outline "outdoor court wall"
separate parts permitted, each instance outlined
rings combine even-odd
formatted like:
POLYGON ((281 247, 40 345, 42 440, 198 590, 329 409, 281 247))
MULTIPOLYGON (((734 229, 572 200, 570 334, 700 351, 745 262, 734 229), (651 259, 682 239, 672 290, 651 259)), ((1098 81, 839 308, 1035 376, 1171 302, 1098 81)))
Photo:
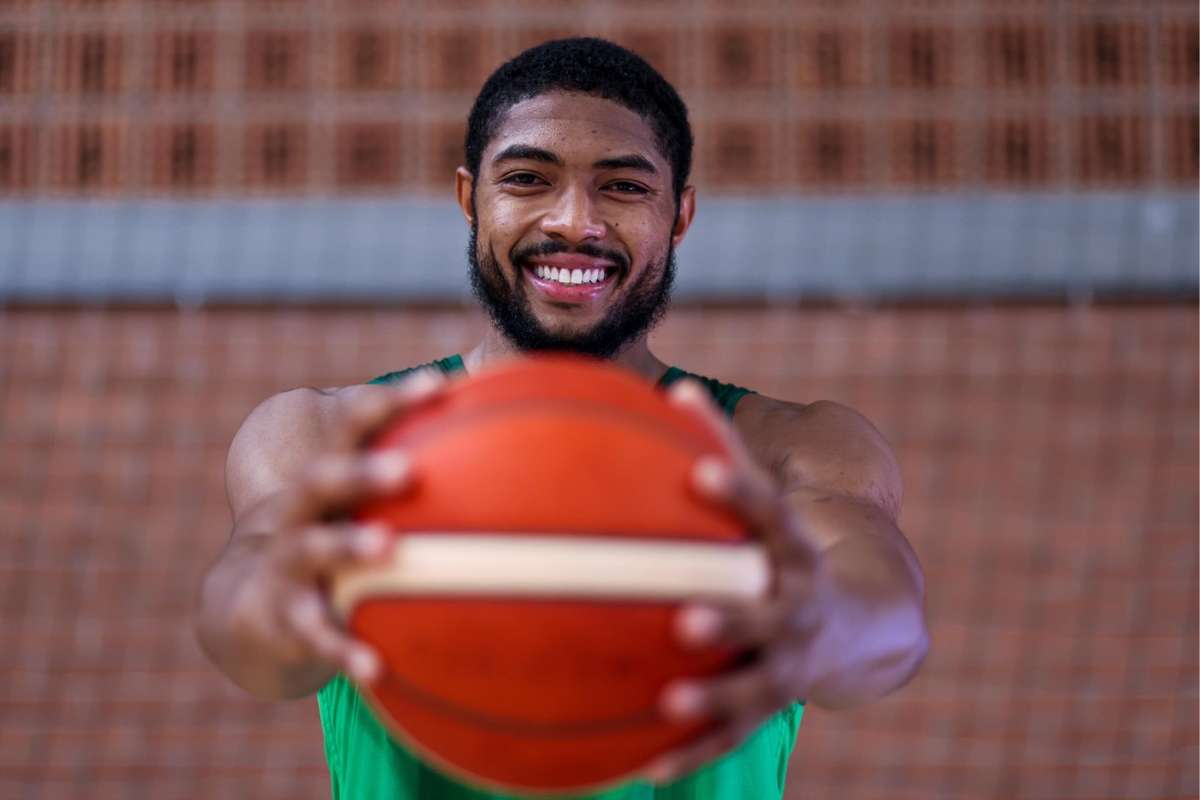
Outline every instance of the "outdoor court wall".
MULTIPOLYGON (((1197 794, 1197 313, 1191 304, 1135 307, 715 310, 675 311, 653 340, 669 362, 791 400, 833 399, 859 409, 878 425, 896 448, 907 488, 902 523, 925 567, 933 649, 917 680, 893 697, 848 714, 810 710, 802 725, 789 776, 788 799, 825 797, 904 800, 939 798, 1190 798, 1197 794)), ((129 798, 323 798, 330 792, 314 699, 266 704, 237 690, 198 652, 189 617, 197 581, 228 538, 230 521, 222 484, 223 460, 232 434, 255 403, 285 388, 349 383, 470 347, 484 324, 478 312, 396 310, 28 310, 0 312, 0 796, 35 800, 129 798)))

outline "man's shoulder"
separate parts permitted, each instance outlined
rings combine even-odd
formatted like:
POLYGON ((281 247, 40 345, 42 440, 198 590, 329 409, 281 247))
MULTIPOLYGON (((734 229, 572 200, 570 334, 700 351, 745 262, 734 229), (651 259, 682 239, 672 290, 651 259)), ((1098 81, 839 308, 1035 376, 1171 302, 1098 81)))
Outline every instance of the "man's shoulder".
POLYGON ((898 467, 889 444, 877 428, 861 413, 843 404, 827 400, 804 403, 791 402, 756 394, 745 396, 738 406, 734 421, 747 446, 760 463, 787 485, 815 483, 866 497, 894 513, 898 512, 901 492, 898 467))
POLYGON ((363 396, 375 393, 394 391, 397 386, 425 371, 431 370, 441 372, 440 360, 385 374, 363 383, 320 387, 307 386, 289 389, 267 397, 250 413, 243 424, 243 428, 276 430, 283 429, 294 431, 303 430, 318 434, 334 421, 348 407, 355 406, 363 396))
POLYGON ((793 431, 795 426, 803 423, 803 415, 806 405, 801 403, 786 401, 751 391, 740 399, 733 415, 733 424, 750 451, 762 465, 775 472, 781 455, 778 437, 793 431))
POLYGON ((226 459, 226 480, 229 499, 235 511, 249 507, 262 497, 281 489, 333 442, 337 440, 353 409, 371 405, 362 403, 365 394, 396 392, 395 387, 359 384, 355 385, 323 387, 301 387, 277 393, 260 402, 247 416, 233 436, 226 459))
POLYGON ((387 387, 359 384, 355 385, 323 387, 300 387, 279 392, 264 399, 243 420, 230 445, 230 460, 251 454, 277 451, 302 457, 326 438, 328 432, 347 408, 352 406, 366 393, 391 391, 387 387))
POLYGON ((830 400, 819 400, 808 402, 800 402, 780 399, 752 391, 742 399, 737 408, 736 419, 741 423, 775 432, 784 432, 797 428, 814 428, 832 425, 840 427, 866 425, 870 424, 863 415, 849 406, 830 400))
POLYGON ((265 398, 249 415, 242 426, 275 428, 279 426, 292 427, 297 426, 319 428, 336 414, 339 408, 350 403, 365 391, 380 391, 379 387, 360 385, 321 387, 299 387, 283 391, 265 398))
POLYGON ((849 434, 878 435, 874 428, 864 415, 846 405, 831 400, 819 400, 805 403, 783 400, 756 393, 749 393, 741 400, 736 410, 735 421, 744 434, 759 434, 788 440, 798 436, 806 439, 816 436, 844 436, 849 434))

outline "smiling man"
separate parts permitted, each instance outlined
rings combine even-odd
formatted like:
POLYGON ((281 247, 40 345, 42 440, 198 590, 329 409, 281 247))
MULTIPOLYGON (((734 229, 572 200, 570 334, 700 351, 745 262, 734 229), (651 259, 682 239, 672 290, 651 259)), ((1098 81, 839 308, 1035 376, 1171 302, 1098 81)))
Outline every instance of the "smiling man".
POLYGON ((539 45, 500 67, 484 85, 470 115, 464 165, 456 173, 457 198, 470 229, 469 256, 471 282, 493 323, 472 351, 383 375, 368 385, 288 391, 264 401, 244 422, 229 450, 226 481, 234 517, 234 534, 200 590, 197 630, 203 648, 232 681, 263 698, 292 698, 317 693, 335 798, 497 798, 440 774, 388 737, 345 675, 369 682, 380 670, 376 655, 335 625, 321 590, 322 577, 341 565, 387 558, 387 538, 381 531, 349 524, 340 512, 363 497, 401 490, 413 477, 404 455, 364 456, 356 447, 381 422, 433 396, 447 374, 477 372, 496 358, 544 350, 567 350, 608 359, 669 391, 672 400, 706 420, 738 453, 732 463, 701 462, 695 470, 695 489, 739 514, 765 542, 776 568, 776 592, 760 602, 720 607, 690 606, 680 613, 678 636, 690 646, 733 642, 753 648, 755 659, 712 681, 667 687, 661 713, 683 719, 703 715, 719 722, 710 736, 649 766, 643 776, 601 796, 612 800, 640 798, 780 798, 804 703, 839 709, 881 697, 909 681, 927 653, 921 569, 897 524, 901 492, 896 463, 885 440, 862 416, 833 402, 786 402, 666 365, 651 352, 646 337, 667 306, 674 274, 674 253, 694 219, 695 189, 689 185, 692 139, 685 106, 673 88, 641 58, 603 39, 568 39, 539 45))

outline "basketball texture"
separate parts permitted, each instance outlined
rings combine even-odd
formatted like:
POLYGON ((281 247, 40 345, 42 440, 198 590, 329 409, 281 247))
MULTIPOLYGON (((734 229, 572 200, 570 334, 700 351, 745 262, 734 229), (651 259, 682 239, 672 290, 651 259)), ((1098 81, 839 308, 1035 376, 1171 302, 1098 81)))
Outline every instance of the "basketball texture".
POLYGON ((750 545, 746 530, 734 516, 693 494, 688 475, 703 455, 728 456, 720 439, 652 386, 622 369, 578 357, 543 356, 512 361, 452 385, 441 398, 395 422, 371 446, 377 448, 402 447, 414 463, 415 483, 403 496, 371 502, 359 510, 359 519, 385 521, 399 538, 393 572, 344 608, 349 630, 378 649, 385 663, 384 677, 362 689, 393 736, 445 771, 477 786, 528 793, 595 790, 620 783, 655 757, 704 733, 710 722, 672 723, 656 711, 660 693, 671 679, 721 672, 742 654, 726 649, 680 646, 673 631, 674 616, 684 598, 706 597, 709 581, 672 576, 674 545, 679 545, 678 569, 686 574, 687 554, 699 544, 720 565, 750 545), (536 565, 498 580, 486 564, 476 568, 482 588, 459 582, 453 589, 404 589, 405 537, 418 538, 433 542, 474 541, 532 543, 555 540, 574 565, 544 576, 536 565), (590 573, 584 542, 614 543, 631 570, 606 568, 621 587, 605 594, 606 577, 590 573), (637 579, 638 545, 659 543, 660 573, 637 579), (685 588, 672 594, 660 591, 659 576, 685 588), (576 581, 594 586, 587 593, 572 591, 576 581))

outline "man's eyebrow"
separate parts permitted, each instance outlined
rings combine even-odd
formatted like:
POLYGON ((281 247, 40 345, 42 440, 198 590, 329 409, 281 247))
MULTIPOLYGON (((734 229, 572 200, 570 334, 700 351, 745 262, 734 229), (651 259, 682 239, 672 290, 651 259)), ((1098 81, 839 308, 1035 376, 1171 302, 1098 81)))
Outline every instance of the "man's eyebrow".
POLYGON ((604 159, 594 162, 593 167, 599 169, 631 169, 646 172, 653 175, 657 175, 658 171, 650 160, 639 154, 628 154, 604 159))
MULTIPOLYGON (((503 149, 493 157, 492 163, 496 164, 508 160, 532 160, 551 164, 562 167, 564 162, 553 152, 534 146, 522 144, 513 144, 503 149)), ((628 154, 602 159, 593 163, 593 169, 631 169, 657 175, 658 171, 650 160, 640 154, 628 154)))
POLYGON ((558 156, 547 150, 529 145, 519 144, 513 144, 500 151, 492 160, 493 165, 506 160, 535 160, 560 166, 564 163, 558 156))

